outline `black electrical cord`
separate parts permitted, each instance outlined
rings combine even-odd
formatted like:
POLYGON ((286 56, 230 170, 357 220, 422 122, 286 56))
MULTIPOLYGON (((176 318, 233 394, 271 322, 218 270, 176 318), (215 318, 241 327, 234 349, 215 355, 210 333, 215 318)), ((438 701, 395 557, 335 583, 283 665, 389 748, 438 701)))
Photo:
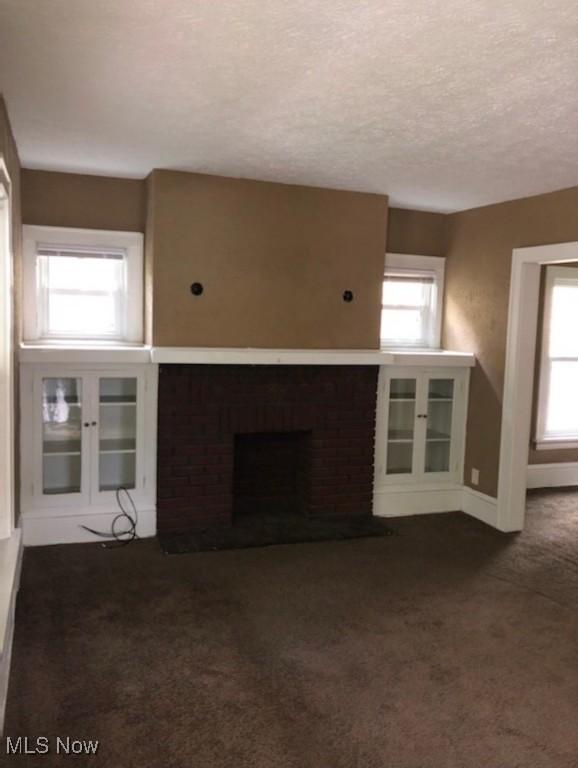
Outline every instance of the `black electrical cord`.
POLYGON ((129 544, 137 538, 138 511, 130 494, 126 488, 122 486, 116 489, 115 494, 117 503, 121 512, 112 520, 111 529, 109 532, 98 531, 82 524, 80 527, 96 536, 108 539, 114 539, 113 542, 102 543, 102 547, 109 549, 125 546, 129 544), (129 500, 132 516, 123 505, 122 494, 129 500), (121 521, 126 521, 128 527, 122 530, 116 530, 121 521))

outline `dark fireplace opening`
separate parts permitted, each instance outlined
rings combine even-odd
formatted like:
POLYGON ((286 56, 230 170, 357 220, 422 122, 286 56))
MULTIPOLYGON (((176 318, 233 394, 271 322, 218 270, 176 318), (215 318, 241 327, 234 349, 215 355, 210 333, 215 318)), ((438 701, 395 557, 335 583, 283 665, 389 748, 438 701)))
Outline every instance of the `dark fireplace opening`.
POLYGON ((238 520, 254 516, 273 517, 306 516, 308 511, 308 500, 310 481, 310 431, 292 431, 288 432, 263 432, 234 435, 233 493, 234 518, 238 520))

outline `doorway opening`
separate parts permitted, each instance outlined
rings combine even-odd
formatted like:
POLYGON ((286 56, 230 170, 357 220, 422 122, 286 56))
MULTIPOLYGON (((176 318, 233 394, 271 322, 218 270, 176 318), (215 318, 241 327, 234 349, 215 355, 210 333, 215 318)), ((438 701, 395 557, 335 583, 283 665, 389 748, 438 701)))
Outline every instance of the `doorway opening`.
POLYGON ((532 413, 534 390, 534 379, 528 372, 535 370, 541 270, 543 265, 564 264, 578 261, 578 242, 514 249, 512 259, 503 406, 502 415, 497 511, 497 527, 504 531, 519 531, 524 527, 528 470, 528 453, 532 431, 532 413))

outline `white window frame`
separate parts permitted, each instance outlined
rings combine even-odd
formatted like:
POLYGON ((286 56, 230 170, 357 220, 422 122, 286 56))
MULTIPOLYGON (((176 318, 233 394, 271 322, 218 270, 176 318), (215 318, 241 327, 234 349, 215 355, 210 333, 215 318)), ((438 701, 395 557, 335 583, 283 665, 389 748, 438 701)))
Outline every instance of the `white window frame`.
POLYGON ((543 323, 540 358, 539 390, 536 423, 535 445, 538 450, 544 450, 564 448, 578 448, 578 434, 574 436, 548 435, 546 431, 546 417, 549 397, 550 381, 550 369, 552 361, 569 360, 574 360, 578 361, 578 357, 550 357, 548 352, 550 333, 553 289, 556 282, 561 280, 570 282, 578 286, 578 269, 570 267, 556 266, 548 266, 546 270, 543 317, 543 323))
POLYGON ((29 344, 75 346, 90 344, 113 346, 128 345, 142 345, 144 336, 143 311, 144 294, 143 275, 143 233, 26 225, 23 228, 23 342, 29 344), (124 252, 126 268, 126 289, 123 315, 121 319, 122 333, 120 338, 96 338, 92 336, 48 337, 44 334, 43 309, 37 271, 37 249, 42 246, 55 248, 62 247, 95 250, 109 249, 124 252))
POLYGON ((417 273, 431 273, 433 277, 432 300, 429 313, 429 321, 426 333, 426 344, 418 343, 410 346, 406 343, 395 344, 388 340, 384 340, 381 336, 381 324, 380 328, 380 344, 382 349, 441 349, 441 332, 445 269, 445 258, 439 257, 393 253, 386 253, 384 280, 389 270, 393 271, 397 269, 417 273))

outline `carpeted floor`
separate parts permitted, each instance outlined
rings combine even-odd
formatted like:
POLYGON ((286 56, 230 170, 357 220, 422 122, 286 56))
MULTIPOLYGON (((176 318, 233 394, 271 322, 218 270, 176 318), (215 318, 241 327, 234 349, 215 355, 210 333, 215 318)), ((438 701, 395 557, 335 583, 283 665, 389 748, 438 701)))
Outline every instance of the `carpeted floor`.
MULTIPOLYGON (((530 496, 528 529, 521 535, 502 535, 459 513, 390 521, 397 536, 163 557, 156 541, 139 542, 125 549, 107 552, 94 544, 41 548, 25 552, 5 735, 56 736, 101 740, 97 756, 76 764, 126 768, 487 768, 575 768, 578 764, 578 492, 540 492, 530 496)), ((70 758, 52 756, 9 758, 12 765, 67 765, 70 758)))

